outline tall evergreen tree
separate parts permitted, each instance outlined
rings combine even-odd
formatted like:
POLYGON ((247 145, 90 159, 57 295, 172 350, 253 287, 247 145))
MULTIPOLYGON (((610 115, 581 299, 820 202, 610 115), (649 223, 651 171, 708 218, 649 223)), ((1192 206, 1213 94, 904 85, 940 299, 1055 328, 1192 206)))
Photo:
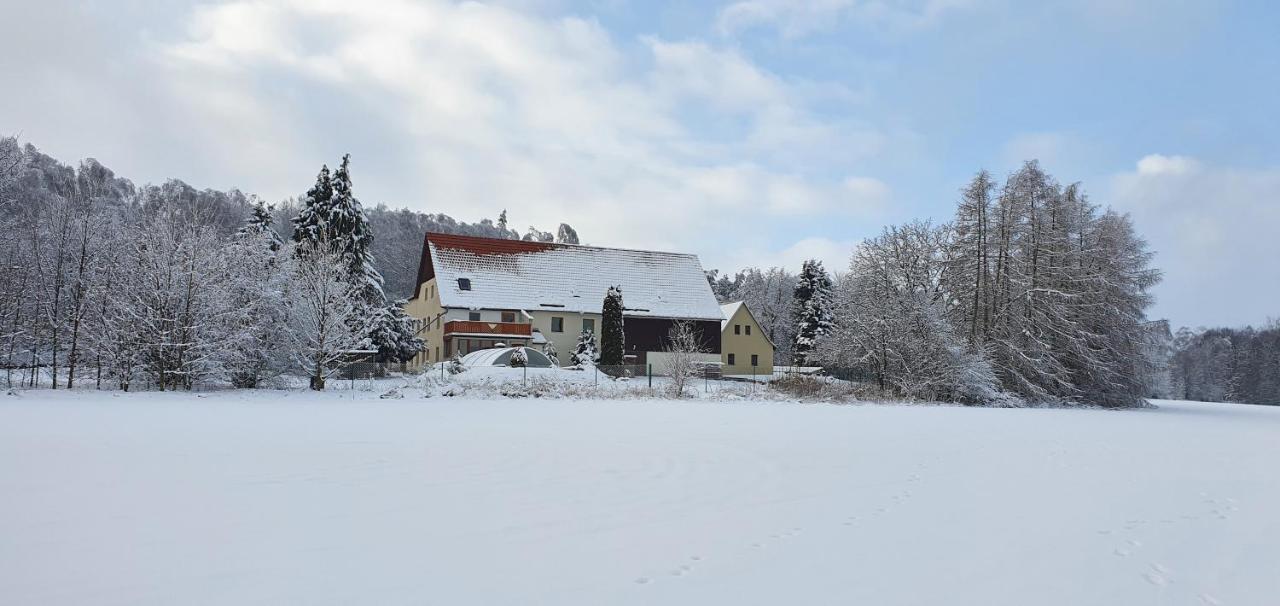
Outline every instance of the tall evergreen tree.
MULTIPOLYGON (((296 243, 317 242, 324 234, 324 225, 333 195, 333 191, 330 172, 327 165, 323 165, 317 177, 316 183, 304 195, 299 213, 292 221, 294 226, 292 241, 296 243)), ((310 247, 301 246, 295 248, 295 253, 301 254, 310 247)))
POLYGON ((353 193, 349 168, 350 154, 343 157, 340 167, 334 172, 332 180, 332 195, 325 219, 329 236, 340 248, 339 252, 347 259, 353 279, 371 305, 385 305, 385 297, 382 289, 383 278, 374 266, 374 260, 372 252, 373 234, 361 204, 353 193))
POLYGON ((604 366, 615 366, 624 364, 624 338, 623 297, 620 288, 612 285, 608 290, 602 307, 601 348, 599 363, 604 366))
MULTIPOLYGON (((348 274, 344 277, 353 285, 353 291, 362 304, 359 323, 370 328, 369 339, 378 352, 379 361, 408 361, 422 348, 422 341, 414 334, 411 323, 397 305, 389 305, 383 290, 383 278, 376 268, 372 247, 374 239, 371 227, 361 204, 354 195, 350 171, 350 154, 343 157, 338 169, 330 176, 327 167, 322 168, 316 184, 305 196, 303 209, 295 220, 294 241, 302 243, 326 243, 344 263, 348 274)), ((306 251, 312 248, 299 246, 295 250, 306 251)))
POLYGON ((807 365, 810 361, 810 354, 814 350, 818 340, 829 332, 832 325, 830 303, 831 280, 820 261, 811 259, 804 262, 794 290, 794 317, 798 328, 793 348, 795 365, 807 365))

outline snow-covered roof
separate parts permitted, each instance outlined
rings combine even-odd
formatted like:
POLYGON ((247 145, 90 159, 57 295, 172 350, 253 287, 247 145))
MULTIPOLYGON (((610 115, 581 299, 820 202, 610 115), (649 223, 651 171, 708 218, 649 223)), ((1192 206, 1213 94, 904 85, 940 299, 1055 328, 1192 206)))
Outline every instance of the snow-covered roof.
POLYGON ((696 255, 688 254, 497 239, 427 233, 419 276, 419 285, 435 276, 441 303, 445 308, 535 310, 599 313, 609 286, 621 286, 626 315, 681 319, 721 320, 721 312, 696 255))
POLYGON ((720 306, 723 317, 721 321, 722 332, 726 330, 730 321, 740 308, 745 308, 747 313, 753 320, 759 328, 758 332, 764 337, 771 347, 776 348, 776 344, 773 343, 772 339, 764 329, 763 325, 754 316, 749 307, 745 305, 745 301, 739 301, 725 304, 720 306))
POLYGON ((723 318, 721 322, 722 332, 727 326, 729 321, 737 312, 739 308, 743 306, 744 302, 740 301, 738 302, 728 303, 720 306, 721 313, 723 318))

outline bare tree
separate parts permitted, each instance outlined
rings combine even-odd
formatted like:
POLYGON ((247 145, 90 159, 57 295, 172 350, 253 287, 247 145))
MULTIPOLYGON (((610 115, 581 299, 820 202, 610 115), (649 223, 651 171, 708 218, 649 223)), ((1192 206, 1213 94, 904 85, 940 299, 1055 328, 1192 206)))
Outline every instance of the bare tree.
POLYGON ((685 396, 685 389, 691 380, 695 379, 699 370, 698 355, 704 351, 697 332, 690 321, 676 321, 670 330, 664 348, 666 363, 666 370, 671 382, 671 394, 678 398, 685 396))

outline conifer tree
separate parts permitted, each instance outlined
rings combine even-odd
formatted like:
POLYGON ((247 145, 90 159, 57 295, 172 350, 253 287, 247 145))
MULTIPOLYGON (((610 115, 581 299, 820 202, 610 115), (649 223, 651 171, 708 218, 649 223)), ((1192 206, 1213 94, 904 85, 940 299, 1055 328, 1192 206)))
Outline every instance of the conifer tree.
MULTIPOLYGON (((323 165, 317 177, 316 183, 305 194, 302 201, 302 208, 297 217, 293 218, 294 229, 292 239, 294 243, 317 242, 323 235, 323 226, 333 194, 330 172, 327 165, 323 165)), ((302 254, 311 247, 300 246, 295 248, 295 254, 302 254)))
POLYGON ((350 154, 343 157, 340 167, 334 172, 332 180, 332 196, 327 210, 326 223, 330 239, 339 246, 339 252, 347 259, 353 279, 371 305, 385 305, 385 296, 382 290, 383 278, 375 268, 372 251, 373 235, 367 218, 360 203, 353 193, 349 168, 350 154))
POLYGON ((820 261, 812 259, 804 262, 794 290, 794 312, 797 325, 797 332, 793 348, 795 365, 806 365, 819 339, 830 331, 832 325, 831 314, 829 307, 832 282, 820 261))
POLYGON ((572 354, 571 363, 576 366, 581 366, 595 363, 597 358, 597 345, 593 332, 583 330, 579 337, 575 351, 572 354))
POLYGON ((373 331, 370 336, 372 343, 378 350, 377 360, 385 362, 408 362, 424 349, 424 343, 415 333, 411 318, 403 312, 404 300, 377 309, 373 325, 373 331))
POLYGON ((608 290, 603 303, 602 318, 601 350, 599 358, 599 363, 604 366, 615 366, 624 364, 624 340, 623 297, 620 288, 612 285, 608 290))
POLYGON ((283 241, 273 227, 274 219, 273 212, 275 207, 266 204, 262 200, 258 200, 252 210, 252 214, 245 224, 236 233, 243 237, 261 236, 271 252, 278 252, 283 245, 283 241))

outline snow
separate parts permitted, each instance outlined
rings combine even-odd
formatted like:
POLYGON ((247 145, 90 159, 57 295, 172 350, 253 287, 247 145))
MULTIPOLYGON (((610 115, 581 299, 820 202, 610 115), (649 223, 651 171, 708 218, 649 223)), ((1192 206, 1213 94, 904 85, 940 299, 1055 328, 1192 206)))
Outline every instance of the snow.
POLYGON ((381 400, 385 380, 353 392, 250 391, 122 394, 34 391, 0 398, 0 601, 6 604, 374 603, 573 604, 1273 604, 1280 591, 1280 482, 1275 482, 1280 408, 1160 401, 1158 409, 1129 411, 764 403, 431 398, 406 390, 403 399, 381 400))
MULTIPOLYGON (((460 248, 450 248, 428 239, 442 306, 447 308, 536 310, 599 314, 606 291, 612 286, 621 286, 628 316, 721 320, 720 309, 697 257, 689 254, 557 244, 536 251, 492 253, 483 254, 460 248), (460 277, 471 281, 471 290, 461 290, 456 283, 460 277)), ((452 235, 449 241, 462 239, 452 235)))
POLYGON ((744 303, 743 301, 739 301, 721 305, 720 308, 722 316, 721 326, 723 332, 726 328, 728 323, 733 317, 744 303))

